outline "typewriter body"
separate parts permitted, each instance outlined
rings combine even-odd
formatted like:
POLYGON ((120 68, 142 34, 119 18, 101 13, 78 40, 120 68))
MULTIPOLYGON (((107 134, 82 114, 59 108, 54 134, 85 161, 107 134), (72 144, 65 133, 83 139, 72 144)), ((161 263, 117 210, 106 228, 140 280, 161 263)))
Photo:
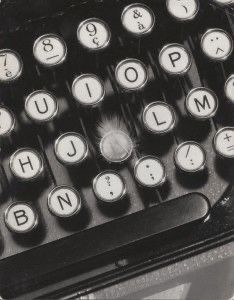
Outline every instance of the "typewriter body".
POLYGON ((77 1, 1 1, 0 6, 0 155, 0 295, 4 298, 32 298, 32 291, 39 291, 36 297, 71 299, 74 292, 81 295, 154 268, 160 267, 226 243, 233 240, 234 218, 234 45, 234 12, 233 1, 211 0, 204 1, 150 0, 137 3, 129 0, 77 1))

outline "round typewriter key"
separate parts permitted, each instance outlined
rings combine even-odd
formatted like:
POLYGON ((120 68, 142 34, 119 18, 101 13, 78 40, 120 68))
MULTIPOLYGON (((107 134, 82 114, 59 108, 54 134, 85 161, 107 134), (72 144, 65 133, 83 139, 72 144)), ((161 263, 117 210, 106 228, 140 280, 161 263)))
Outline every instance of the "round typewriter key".
POLYGON ((164 166, 161 161, 157 158, 153 156, 147 156, 140 158, 136 163, 134 169, 135 178, 140 185, 148 187, 156 187, 160 186, 165 182, 166 178, 166 174, 164 166))
POLYGON ((22 148, 18 150, 11 156, 10 161, 10 168, 14 176, 18 179, 22 181, 30 181, 36 179, 42 173, 43 169, 43 162, 41 157, 39 153, 37 153, 34 149, 28 148, 22 148))
POLYGON ((120 175, 113 171, 105 171, 97 175, 93 181, 93 190, 95 195, 98 199, 103 201, 107 203, 111 203, 116 202, 120 200, 125 196, 126 192, 126 187, 124 182, 120 175))
POLYGON ((225 84, 225 94, 228 100, 229 100, 234 103, 234 74, 232 74, 227 80, 225 84))
POLYGON ((175 0, 167 0, 166 4, 167 6, 168 11, 173 17, 179 21, 185 21, 194 19, 197 14, 199 10, 199 4, 198 0, 179 0, 181 1, 175 0))
POLYGON ((110 30, 107 24, 102 20, 95 18, 91 18, 82 22, 78 27, 77 32, 77 36, 78 40, 82 46, 90 50, 98 50, 106 48, 109 45, 111 36, 110 30))
POLYGON ((1 50, 0 51, 0 82, 4 82, 6 83, 11 82, 15 80, 21 75, 23 67, 23 64, 21 58, 18 53, 9 49, 3 49, 1 50))
POLYGON ((147 34, 151 32, 154 26, 155 22, 155 17, 153 11, 147 6, 143 4, 136 3, 128 6, 123 10, 121 18, 124 28, 129 32, 134 35, 139 36, 147 34))
POLYGON ((54 96, 48 92, 43 90, 33 91, 26 99, 25 104, 25 109, 27 116, 31 119, 36 122, 45 122, 50 121, 56 116, 58 111, 58 107, 57 102, 54 96))
POLYGON ((234 127, 225 127, 221 129, 216 133, 216 134, 213 141, 214 148, 217 154, 225 158, 234 158, 234 127))
POLYGON ((207 119, 211 118, 216 114, 218 107, 218 99, 215 93, 211 90, 203 87, 199 87, 194 89, 190 91, 186 98, 185 105, 187 110, 189 114, 195 118, 200 119, 207 119))
POLYGON ((137 90, 143 88, 147 82, 148 78, 148 75, 146 67, 142 61, 135 59, 127 59, 122 61, 117 65, 115 72, 115 76, 118 83, 123 89, 128 90, 137 90))
POLYGON ((192 173, 200 171, 204 169, 205 168, 206 160, 206 154, 202 146, 197 143, 192 141, 188 141, 183 143, 178 146, 175 152, 174 156, 174 160, 177 167, 181 170, 187 172, 192 172, 192 173))
POLYGON ((41 64, 46 67, 51 67, 62 64, 66 58, 67 52, 67 48, 65 43, 63 39, 60 37, 54 34, 47 34, 40 36, 34 43, 33 49, 33 53, 36 60, 41 64))
POLYGON ((81 202, 81 198, 79 194, 75 189, 68 186, 56 186, 50 193, 48 197, 48 207, 51 213, 56 216, 58 217, 67 218, 72 216, 78 213, 81 209, 82 204, 81 202))
POLYGON ((56 140, 54 148, 55 149, 55 153, 57 157, 60 162, 69 165, 78 164, 85 160, 88 154, 88 146, 86 141, 83 136, 77 133, 73 132, 68 132, 63 134, 56 140))
POLYGON ((121 130, 111 130, 103 136, 100 142, 100 151, 103 157, 109 162, 116 163, 120 163, 126 161, 131 156, 133 149, 133 144, 131 139, 126 133, 121 130))
POLYGON ((15 124, 15 118, 13 114, 8 108, 1 106, 0 107, 0 137, 8 136, 14 130, 15 124))
POLYGON ((72 88, 72 92, 73 96, 81 105, 92 106, 96 105, 101 102, 104 98, 105 94, 104 84, 101 79, 97 76, 93 74, 83 74, 79 76, 73 81, 72 88))
POLYGON ((151 103, 147 106, 145 108, 143 112, 143 122, 146 129, 153 133, 158 134, 165 134, 173 130, 175 126, 176 122, 176 116, 173 108, 169 105, 167 103, 158 101, 159 102, 155 102, 151 103))
POLYGON ((169 74, 174 75, 182 75, 186 73, 190 68, 192 62, 190 53, 183 46, 179 44, 169 44, 165 46, 164 46, 160 52, 159 57, 159 62, 163 70, 169 74))
POLYGON ((234 1, 232 0, 213 0, 214 2, 220 5, 224 6, 233 4, 234 6, 234 1))
POLYGON ((230 35, 226 32, 224 30, 215 28, 216 29, 210 29, 206 31, 202 37, 201 42, 201 47, 204 54, 211 59, 217 61, 223 61, 227 59, 231 54, 233 50, 233 41, 230 35))
POLYGON ((15 202, 10 205, 5 212, 5 223, 9 230, 10 230, 15 233, 26 233, 32 231, 38 224, 38 216, 37 214, 31 206, 27 203, 19 202, 15 202))

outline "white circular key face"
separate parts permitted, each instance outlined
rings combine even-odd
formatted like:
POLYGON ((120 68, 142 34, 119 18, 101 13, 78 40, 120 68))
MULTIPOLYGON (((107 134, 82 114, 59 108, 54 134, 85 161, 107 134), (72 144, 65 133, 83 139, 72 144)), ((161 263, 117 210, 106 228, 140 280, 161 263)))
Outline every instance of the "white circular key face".
POLYGON ((148 78, 147 70, 145 65, 140 61, 136 59, 128 59, 121 61, 117 66, 115 72, 115 76, 118 83, 123 89, 128 90, 137 90, 143 88, 147 82, 148 78))
POLYGON ((143 4, 137 4, 139 3, 135 4, 132 4, 128 6, 123 10, 121 18, 122 22, 123 25, 126 30, 131 33, 138 36, 147 34, 151 32, 154 26, 155 22, 155 17, 153 12, 150 8, 143 4))
POLYGON ((207 119, 212 117, 216 114, 218 107, 218 99, 215 93, 212 91, 208 89, 203 87, 192 89, 186 98, 186 103, 185 101, 186 108, 189 114, 194 117, 200 119, 207 119))
POLYGON ((34 56, 37 61, 41 64, 47 67, 52 67, 58 65, 60 65, 66 58, 67 52, 67 48, 65 43, 63 39, 60 37, 54 34, 48 34, 41 36, 34 42, 33 51, 34 56))
POLYGON ((112 171, 106 171, 101 173, 94 179, 93 184, 93 189, 94 193, 98 199, 103 201, 109 203, 115 202, 123 198, 123 197, 126 193, 126 187, 124 182, 122 178, 116 173, 112 171))
POLYGON ((175 112, 174 112, 173 108, 166 103, 164 102, 154 102, 150 104, 144 109, 143 116, 143 122, 146 128, 147 129, 152 132, 156 134, 164 134, 169 132, 173 130, 175 126, 176 120, 175 112))
POLYGON ((29 118, 36 122, 46 122, 51 120, 56 116, 58 109, 57 101, 56 100, 54 96, 48 92, 43 90, 37 90, 39 91, 35 91, 29 95, 26 99, 25 104, 25 111, 29 118))
POLYGON ((23 67, 23 64, 21 58, 18 53, 8 49, 3 49, 1 50, 0 51, 0 82, 10 82, 15 80, 21 75, 23 67))
POLYGON ((26 148, 22 148, 18 150, 11 156, 10 161, 10 168, 14 176, 16 176, 19 180, 26 181, 34 180, 35 179, 42 173, 43 169, 43 164, 42 159, 39 153, 37 153, 34 149, 26 148))
POLYGON ((64 134, 63 134, 56 140, 54 148, 55 148, 55 153, 59 161, 65 164, 71 165, 80 163, 87 157, 88 153, 88 147, 87 143, 83 137, 79 134, 74 132, 69 132, 64 134))
POLYGON ((82 74, 81 76, 77 77, 74 81, 72 85, 72 92, 73 96, 80 104, 84 105, 91 106, 95 105, 99 103, 104 99, 105 93, 104 84, 101 79, 97 76, 93 74, 82 74))
POLYGON ((212 0, 216 3, 224 6, 227 5, 234 4, 234 0, 212 0))
POLYGON ((51 192, 48 197, 48 207, 52 214, 56 216, 65 218, 70 217, 78 213, 81 209, 81 198, 78 192, 74 189, 70 187, 66 186, 56 186, 51 192))
POLYGON ((195 172, 203 170, 205 166, 206 160, 206 155, 204 150, 199 144, 195 142, 189 141, 190 142, 185 142, 179 145, 176 150, 175 153, 174 158, 176 166, 183 171, 188 172, 195 172))
POLYGON ((82 46, 90 50, 99 50, 105 48, 109 45, 111 36, 110 30, 107 24, 103 21, 99 19, 95 18, 91 18, 82 22, 78 27, 77 32, 77 36, 78 40, 82 46))
POLYGON ((38 224, 38 217, 36 213, 29 204, 20 202, 15 202, 8 207, 5 213, 5 223, 6 225, 12 232, 17 233, 25 233, 29 232, 35 228, 38 224))
POLYGON ((10 134, 14 129, 15 125, 15 118, 12 112, 5 107, 1 106, 0 107, 0 137, 2 136, 6 136, 10 134))
POLYGON ((133 144, 131 138, 124 132, 120 130, 111 130, 111 131, 104 135, 101 140, 100 143, 100 151, 103 157, 108 161, 114 163, 120 163, 127 160, 131 155, 133 150, 133 144))
POLYGON ((159 62, 164 71, 172 75, 182 75, 184 74, 190 69, 192 61, 191 60, 191 56, 190 54, 182 45, 178 44, 169 44, 165 46, 164 46, 159 55, 159 62))
POLYGON ((210 29, 206 31, 202 37, 201 42, 201 46, 202 50, 206 56, 213 60, 222 61, 227 59, 231 54, 233 50, 233 41, 231 37, 228 33, 221 29, 210 29))
POLYGON ((167 0, 167 8, 169 13, 175 18, 180 21, 185 21, 193 19, 197 14, 199 10, 199 4, 198 0, 167 0))
POLYGON ((214 138, 214 142, 213 143, 215 151, 222 157, 229 158, 234 158, 234 127, 224 127, 217 132, 214 138))
POLYGON ((234 103, 234 74, 232 74, 227 80, 225 84, 225 94, 228 100, 229 100, 234 103))
POLYGON ((161 161, 157 158, 153 156, 145 156, 138 160, 135 165, 134 170, 135 177, 138 182, 139 183, 144 186, 151 187, 156 187, 161 185, 165 182, 166 178, 165 168, 164 167, 161 161))

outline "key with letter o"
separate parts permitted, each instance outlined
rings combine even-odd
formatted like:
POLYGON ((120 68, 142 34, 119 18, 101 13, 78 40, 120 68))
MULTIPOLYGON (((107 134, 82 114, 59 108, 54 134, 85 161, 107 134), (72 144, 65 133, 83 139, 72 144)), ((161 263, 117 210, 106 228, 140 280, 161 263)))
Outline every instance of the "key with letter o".
POLYGON ((23 63, 21 58, 18 53, 12 50, 8 49, 3 49, 1 50, 0 51, 0 82, 7 83, 11 82, 17 79, 21 75, 23 67, 23 63))
POLYGON ((4 216, 6 225, 9 230, 15 233, 26 233, 31 231, 38 226, 38 216, 34 209, 28 203, 18 202, 14 202, 9 206, 5 212, 4 216))

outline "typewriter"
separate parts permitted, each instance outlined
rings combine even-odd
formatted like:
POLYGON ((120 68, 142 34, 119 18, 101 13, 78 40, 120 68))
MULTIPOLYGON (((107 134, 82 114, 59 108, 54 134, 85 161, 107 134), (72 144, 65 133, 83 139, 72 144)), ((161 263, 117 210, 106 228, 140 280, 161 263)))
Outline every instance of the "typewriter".
POLYGON ((147 270, 163 266, 233 240, 234 224, 234 86, 234 11, 233 0, 144 0, 137 2, 128 0, 8 1, 1 0, 0 8, 0 200, 0 294, 3 299, 32 299, 32 291, 40 291, 36 297, 72 299, 74 291, 80 295, 147 270))

